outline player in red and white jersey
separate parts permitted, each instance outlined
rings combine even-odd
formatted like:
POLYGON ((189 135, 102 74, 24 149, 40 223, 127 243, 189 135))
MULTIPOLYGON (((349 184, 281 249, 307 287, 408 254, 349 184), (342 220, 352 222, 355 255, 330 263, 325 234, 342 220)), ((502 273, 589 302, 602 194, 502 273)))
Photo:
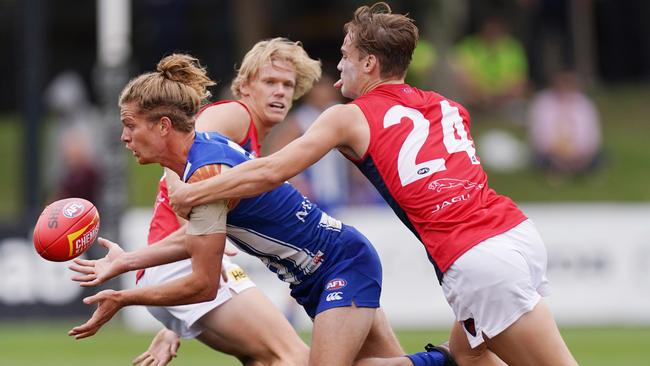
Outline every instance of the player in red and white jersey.
MULTIPOLYGON (((147 307, 150 313, 166 326, 154 339, 149 349, 134 361, 144 364, 155 360, 165 364, 171 360, 171 350, 181 337, 198 339, 212 348, 238 357, 244 364, 259 363, 267 365, 306 364, 309 354, 309 349, 296 333, 283 315, 255 285, 241 268, 224 257, 222 268, 227 281, 222 278, 216 298, 211 301, 188 305, 161 307, 147 307)), ((196 117, 195 127, 197 131, 218 132, 234 141, 255 156, 260 156, 260 143, 274 126, 283 121, 291 107, 294 100, 306 93, 320 76, 320 63, 310 58, 299 43, 280 38, 257 42, 244 58, 238 74, 232 84, 232 91, 239 99, 214 102, 202 107, 196 117)), ((148 244, 153 245, 171 235, 183 241, 185 235, 186 221, 176 216, 169 203, 166 173, 161 179, 149 230, 148 244)), ((151 286, 178 278, 192 271, 192 262, 188 259, 138 271, 137 278, 139 287, 151 286)), ((178 178, 173 175, 168 179, 172 182, 178 178)))
POLYGON ((182 215, 192 206, 225 198, 246 197, 269 190, 308 167, 335 147, 355 163, 376 187, 406 226, 422 241, 436 270, 446 298, 456 316, 450 339, 451 350, 459 364, 560 365, 577 365, 563 340, 548 307, 541 297, 547 294, 546 249, 534 226, 509 198, 497 194, 489 187, 471 136, 469 114, 462 106, 438 94, 420 90, 403 82, 419 34, 412 20, 402 15, 392 13, 386 3, 358 8, 352 20, 345 25, 346 36, 341 48, 342 56, 338 66, 342 78, 335 84, 344 96, 355 100, 349 104, 334 106, 322 113, 307 132, 281 150, 267 157, 244 163, 217 177, 192 185, 179 186, 171 195, 172 203, 182 215))
POLYGON ((481 241, 509 230, 524 221, 526 217, 509 198, 498 194, 488 187, 486 174, 482 168, 469 132, 470 128, 469 115, 463 106, 433 92, 420 90, 406 84, 382 84, 351 102, 360 108, 369 128, 370 139, 366 151, 360 158, 349 157, 378 189, 399 217, 424 244, 439 274, 444 273, 454 261, 466 251, 481 241))
MULTIPOLYGON (((257 120, 253 119, 250 108, 246 103, 253 105, 255 97, 251 96, 247 98, 247 103, 243 100, 224 100, 215 102, 208 104, 201 108, 197 116, 198 119, 206 110, 208 115, 212 115, 216 114, 221 115, 223 107, 217 107, 218 105, 231 104, 230 107, 237 107, 231 103, 237 103, 245 110, 248 115, 248 119, 247 123, 243 123, 245 120, 244 116, 240 114, 236 129, 231 127, 228 132, 232 133, 232 137, 227 136, 255 157, 261 156, 261 142, 266 136, 271 128, 280 123, 274 118, 271 122, 267 122, 258 118, 257 120), (249 127, 241 129, 246 125, 249 127), (245 134, 241 137, 244 130, 245 134)), ((283 109, 282 113, 286 114, 291 106, 284 106, 280 107, 283 109)))

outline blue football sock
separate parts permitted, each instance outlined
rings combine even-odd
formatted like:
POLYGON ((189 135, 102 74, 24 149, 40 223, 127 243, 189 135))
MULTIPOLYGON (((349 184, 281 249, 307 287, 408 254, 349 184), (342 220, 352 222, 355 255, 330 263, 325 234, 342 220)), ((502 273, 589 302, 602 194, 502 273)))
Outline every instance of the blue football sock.
POLYGON ((404 355, 410 359, 414 366, 444 366, 446 359, 445 355, 439 351, 433 350, 429 352, 419 352, 414 354, 404 355))

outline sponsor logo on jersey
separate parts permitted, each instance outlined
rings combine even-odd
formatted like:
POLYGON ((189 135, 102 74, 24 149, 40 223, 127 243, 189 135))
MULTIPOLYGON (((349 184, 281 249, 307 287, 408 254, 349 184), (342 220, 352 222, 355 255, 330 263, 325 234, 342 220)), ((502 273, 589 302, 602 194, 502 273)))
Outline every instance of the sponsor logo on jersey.
POLYGON ((346 286, 348 282, 344 279, 340 278, 336 278, 336 279, 331 280, 327 283, 326 288, 327 291, 331 291, 340 289, 346 286))
POLYGON ((324 253, 323 252, 319 250, 309 262, 306 267, 305 270, 306 273, 313 273, 313 271, 319 267, 323 260, 324 253))
POLYGON ((331 292, 333 293, 329 293, 326 297, 326 300, 327 302, 334 301, 342 300, 343 299, 341 295, 342 295, 342 292, 331 292))
POLYGON ((323 212, 319 223, 319 227, 326 229, 326 230, 341 231, 342 227, 342 222, 336 219, 331 217, 324 212, 323 212))
POLYGON ((470 182, 472 181, 452 178, 442 178, 434 181, 429 184, 428 189, 431 190, 435 190, 436 192, 440 192, 446 189, 452 189, 461 187, 466 190, 471 189, 481 189, 485 186, 480 183, 470 182))
POLYGON ((436 204, 436 205, 432 211, 432 213, 435 213, 458 202, 466 201, 470 198, 470 194, 463 194, 450 198, 452 199, 446 200, 441 203, 436 204))
POLYGON ((313 205, 307 198, 303 196, 303 200, 301 204, 300 208, 296 213, 295 215, 300 221, 305 222, 305 220, 306 216, 310 213, 313 207, 313 205))
POLYGON ((73 218, 78 216, 82 213, 83 213, 85 208, 83 204, 79 202, 72 202, 65 205, 62 210, 62 214, 66 217, 69 218, 73 218))
POLYGON ((418 175, 422 175, 427 174, 430 170, 430 168, 426 167, 424 167, 419 169, 418 168, 417 173, 418 175))

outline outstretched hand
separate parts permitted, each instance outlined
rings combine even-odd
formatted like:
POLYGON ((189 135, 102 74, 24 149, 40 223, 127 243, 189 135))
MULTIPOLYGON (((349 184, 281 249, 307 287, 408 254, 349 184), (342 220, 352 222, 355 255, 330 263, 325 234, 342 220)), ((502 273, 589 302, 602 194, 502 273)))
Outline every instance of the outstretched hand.
POLYGON ((120 274, 125 272, 124 266, 119 263, 118 259, 124 254, 124 250, 117 244, 103 238, 99 238, 97 242, 109 251, 106 256, 98 260, 74 259, 73 263, 68 268, 80 274, 72 277, 73 281, 79 282, 81 287, 89 287, 96 286, 103 283, 120 274))
POLYGON ((140 366, 166 366, 173 358, 177 356, 177 352, 180 346, 180 340, 178 335, 172 331, 164 328, 156 334, 147 351, 146 351, 137 357, 132 361, 133 365, 140 366))
POLYGON ((98 304, 97 308, 90 319, 85 323, 72 329, 68 333, 68 335, 80 339, 92 336, 106 323, 111 320, 114 315, 123 307, 119 300, 119 292, 114 290, 104 290, 92 296, 88 297, 82 301, 86 304, 98 304))
POLYGON ((183 218, 188 219, 192 207, 187 204, 190 189, 190 185, 179 180, 173 180, 175 181, 168 180, 168 189, 170 204, 174 210, 177 215, 183 218))

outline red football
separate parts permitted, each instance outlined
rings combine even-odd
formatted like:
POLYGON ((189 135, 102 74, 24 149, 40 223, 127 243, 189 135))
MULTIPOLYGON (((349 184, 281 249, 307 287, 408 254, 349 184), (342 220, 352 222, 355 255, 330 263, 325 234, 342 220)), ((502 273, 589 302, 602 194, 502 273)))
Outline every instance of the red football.
POLYGON ((33 239, 36 251, 44 258, 51 261, 61 262, 73 259, 83 253, 96 240, 99 229, 100 218, 96 207, 89 201, 79 198, 68 198, 53 202, 44 209, 35 225, 33 239))

